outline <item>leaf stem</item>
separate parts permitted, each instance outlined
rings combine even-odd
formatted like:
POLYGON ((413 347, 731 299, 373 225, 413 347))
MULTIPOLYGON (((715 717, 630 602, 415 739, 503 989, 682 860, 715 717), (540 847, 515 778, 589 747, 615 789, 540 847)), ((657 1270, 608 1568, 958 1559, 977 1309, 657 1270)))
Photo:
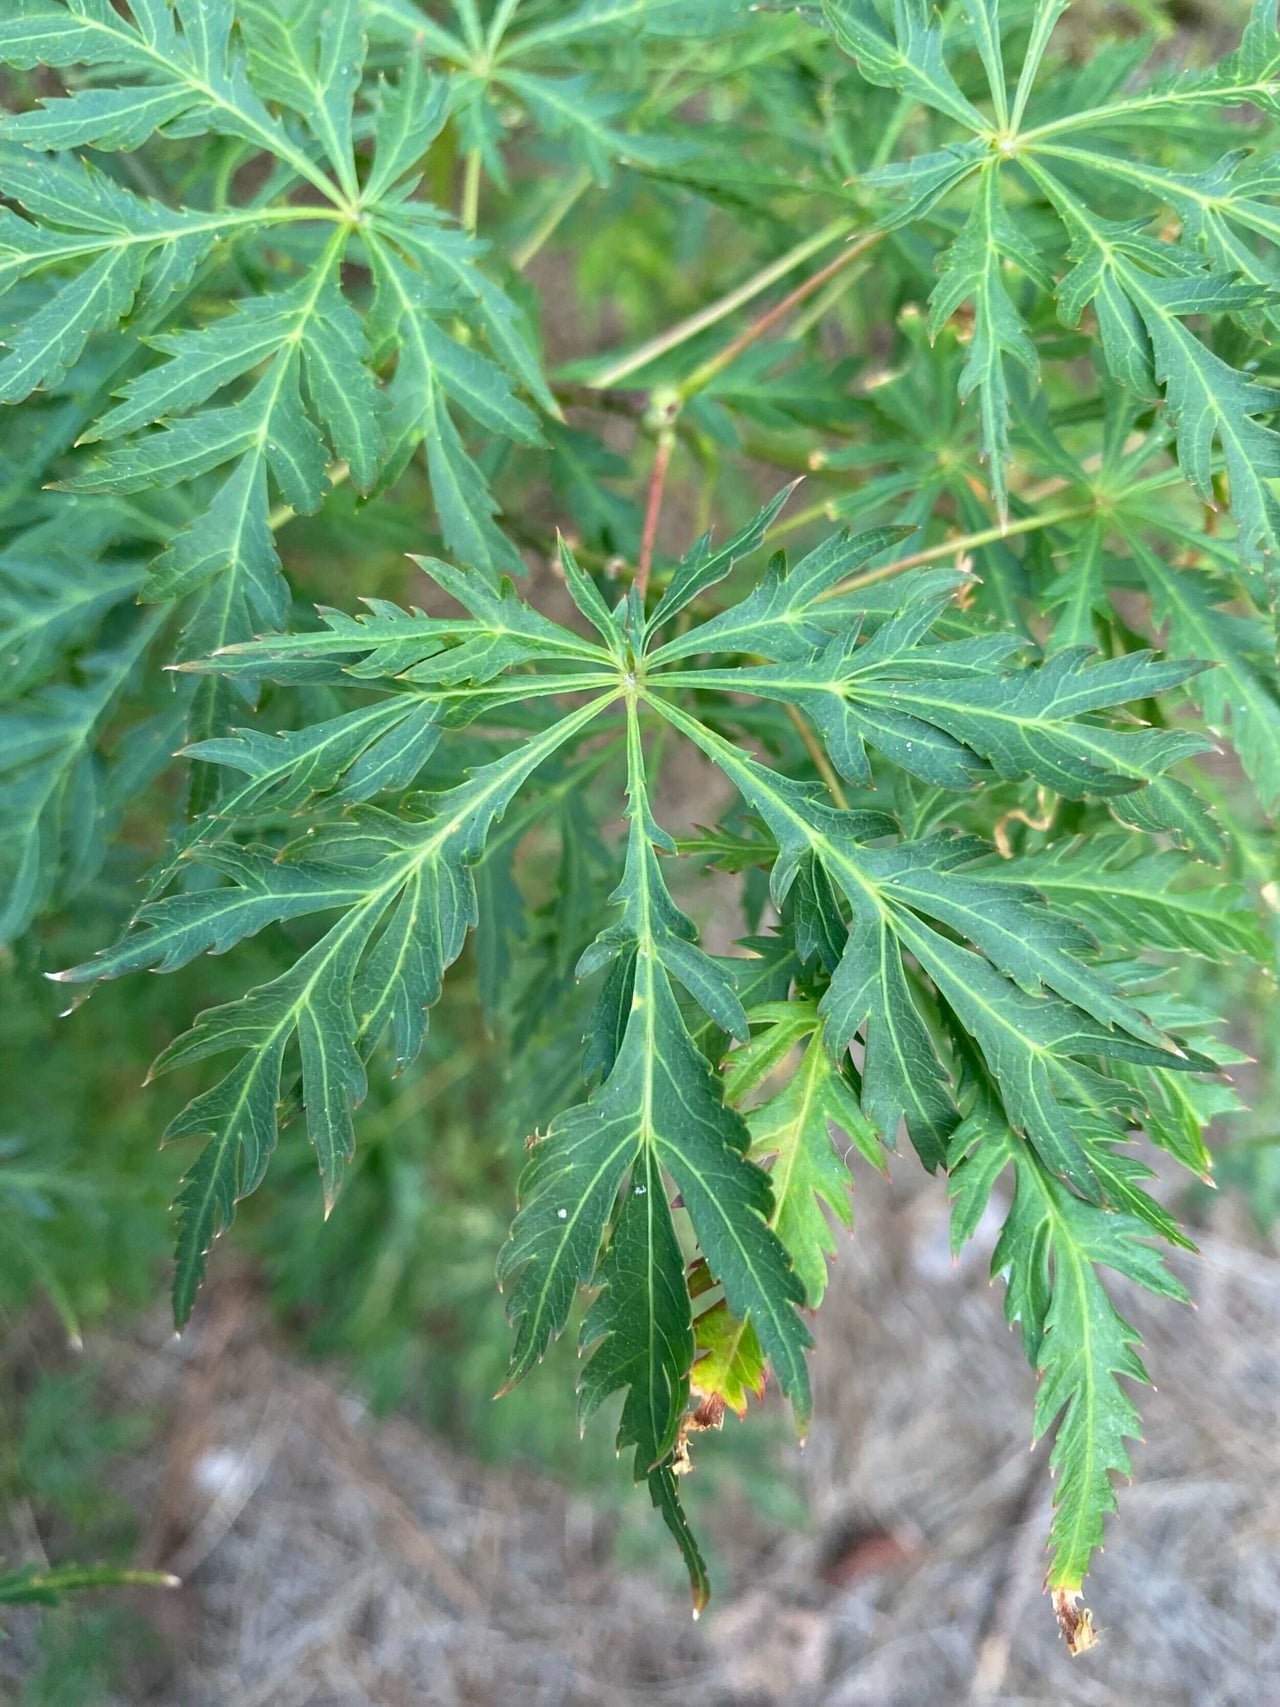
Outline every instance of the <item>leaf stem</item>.
POLYGON ((468 150, 465 161, 460 214, 460 221, 466 231, 474 233, 477 227, 482 163, 479 149, 468 150))
POLYGON ((835 258, 805 280, 780 301, 753 322, 728 344, 693 371, 678 388, 680 400, 685 401, 703 389, 747 349, 782 321, 797 307, 853 262, 883 239, 884 231, 874 230, 865 233, 850 243, 835 258))
POLYGON ((590 188, 593 181, 591 173, 584 169, 567 184, 563 192, 551 204, 543 217, 523 242, 515 246, 511 254, 511 262, 516 271, 521 272, 525 269, 553 234, 584 193, 590 188))
POLYGON ((1003 525, 998 524, 969 534, 950 538, 936 545, 895 559, 892 563, 867 571, 836 584, 818 597, 825 600, 877 583, 909 569, 967 553, 971 550, 1015 536, 1033 532, 1068 521, 1086 518, 1094 514, 1099 506, 1095 501, 1037 513, 1003 525))
POLYGON ((586 380, 593 389, 609 388, 723 319, 753 299, 806 260, 850 232, 849 220, 843 218, 831 223, 766 266, 727 294, 652 338, 632 352, 599 369, 586 380))
MULTIPOLYGON (((1098 494, 1090 501, 1038 512, 1002 526, 998 524, 963 535, 958 535, 837 584, 818 597, 823 601, 891 577, 901 572, 1009 538, 1092 516, 1106 503, 1106 495, 1098 494)), ((808 507, 774 528, 770 537, 777 538, 801 529, 818 520, 840 521, 839 500, 828 500, 808 507)), ((1180 470, 1171 467, 1135 485, 1124 494, 1126 498, 1182 481, 1180 470)))
POLYGON ((674 427, 664 426, 659 434, 649 482, 646 510, 635 584, 636 589, 642 603, 647 592, 663 498, 666 476, 675 440, 674 427))
POLYGON ((787 716, 794 726, 806 751, 826 786, 836 806, 842 810, 847 809, 849 803, 840 780, 822 744, 798 707, 787 702, 784 707, 787 716))
MULTIPOLYGON (((279 504, 268 513, 267 526, 273 534, 280 528, 296 516, 297 512, 287 503, 279 504)), ((326 470, 326 475, 329 482, 330 490, 346 481, 350 475, 349 465, 343 460, 329 466, 326 470)))

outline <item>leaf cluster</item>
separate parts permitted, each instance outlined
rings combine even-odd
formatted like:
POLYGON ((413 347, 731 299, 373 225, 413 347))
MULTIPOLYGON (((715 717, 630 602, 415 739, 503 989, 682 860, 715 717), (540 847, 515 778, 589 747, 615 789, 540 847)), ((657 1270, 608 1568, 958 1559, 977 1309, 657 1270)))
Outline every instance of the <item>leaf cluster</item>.
MULTIPOLYGON (((694 1434, 777 1385, 804 1432, 812 1407, 806 1356, 860 1161, 879 1168, 902 1139, 951 1185, 956 1246, 1000 1215, 993 1265, 1039 1381, 1035 1430, 1055 1431, 1050 1580, 1075 1641, 1074 1605, 1136 1432, 1137 1335, 1108 1298, 1105 1270, 1171 1301, 1186 1295, 1158 1248, 1191 1243, 1150 1182, 1153 1155, 1208 1177, 1207 1126, 1238 1107, 1222 1072, 1240 1058, 1186 984, 1270 993, 1271 815, 1280 799, 1280 691, 1275 660, 1277 219, 1275 15, 1258 5, 1230 57, 1166 76, 1145 39, 1077 53, 1062 0, 932 10, 921 0, 834 0, 786 17, 716 0, 417 5, 411 0, 21 0, 0 23, 13 107, 0 120, 0 427, 0 646, 0 921, 26 966, 55 968, 59 909, 105 909, 119 940, 53 976, 72 989, 233 951, 251 970, 164 1046, 151 1073, 181 1072, 190 1095, 166 1135, 203 1141, 178 1186, 174 1314, 187 1321, 215 1241, 267 1175, 283 1127, 305 1126, 330 1214, 353 1159, 370 1072, 415 1061, 450 972, 466 955, 489 1035, 476 1055, 513 1086, 529 1152, 499 1266, 518 1382, 572 1325, 581 1352, 580 1417, 603 1409, 682 1550, 699 1607, 707 1575, 679 1497, 694 1434), (706 945, 699 874, 731 873, 748 933, 732 954, 706 945), (701 517, 752 516, 674 555, 661 504, 676 488, 701 517)), ((32 1220, 56 1212, 45 1185, 25 1199, 32 1220)))

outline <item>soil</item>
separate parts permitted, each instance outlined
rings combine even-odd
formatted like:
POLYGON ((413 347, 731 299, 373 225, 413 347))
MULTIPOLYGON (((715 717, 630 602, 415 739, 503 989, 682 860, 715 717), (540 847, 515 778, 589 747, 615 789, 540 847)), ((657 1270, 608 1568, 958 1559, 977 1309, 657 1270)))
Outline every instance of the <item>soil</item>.
MULTIPOLYGON (((1050 1495, 1045 1446, 1028 1451, 1033 1381, 986 1276, 995 1220, 953 1266, 940 1188, 902 1162, 903 1182, 861 1189, 858 1233, 842 1250, 817 1330, 815 1424, 804 1455, 777 1439, 804 1509, 798 1522, 773 1523, 739 1500, 712 1501, 710 1539, 719 1568, 718 1597, 697 1625, 673 1577, 620 1557, 609 1514, 541 1473, 483 1464, 400 1418, 372 1419, 337 1370, 305 1366, 280 1348, 251 1287, 235 1280, 214 1287, 194 1329, 177 1342, 159 1315, 87 1345, 117 1403, 163 1417, 162 1443, 124 1461, 118 1487, 148 1518, 139 1556, 184 1578, 173 1594, 140 1593, 133 1611, 159 1635, 148 1660, 103 1707, 480 1707, 616 1707, 697 1700, 701 1707, 951 1707, 962 1702, 1079 1707, 1257 1707, 1280 1698, 1280 1266, 1222 1204, 1184 1271, 1198 1310, 1120 1299, 1142 1330, 1158 1391, 1141 1396, 1148 1442, 1134 1447, 1135 1477, 1087 1588, 1102 1641, 1081 1659, 1068 1658, 1041 1587, 1050 1495)), ((0 1699, 31 1657, 32 1613, 0 1650, 0 1699)))

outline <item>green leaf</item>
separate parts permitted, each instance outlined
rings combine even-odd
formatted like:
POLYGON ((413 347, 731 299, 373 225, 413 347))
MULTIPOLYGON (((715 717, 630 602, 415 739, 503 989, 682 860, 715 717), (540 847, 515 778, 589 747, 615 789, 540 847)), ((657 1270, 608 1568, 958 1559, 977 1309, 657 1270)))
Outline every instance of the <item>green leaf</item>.
POLYGON ((394 246, 439 288, 458 293, 487 335, 499 360, 525 384, 533 398, 552 415, 559 417, 559 407, 547 386, 513 301, 474 264, 483 247, 473 239, 442 224, 434 210, 420 203, 405 203, 392 210, 381 210, 369 220, 372 233, 394 246))
POLYGON ((1233 598, 1232 589, 1191 568, 1172 568, 1140 538, 1128 534, 1127 540, 1153 601, 1157 620, 1168 625, 1168 644, 1176 651, 1192 650, 1214 661, 1216 667, 1197 678, 1194 693, 1211 728, 1230 737, 1265 806, 1272 811, 1280 800, 1280 698, 1272 662, 1272 644, 1264 623, 1222 609, 1233 598))
POLYGON ((944 62, 941 26, 931 22, 926 0, 895 0, 891 29, 887 27, 870 0, 823 0, 823 13, 828 29, 840 47, 856 59, 861 75, 870 82, 893 89, 911 99, 948 116, 975 132, 985 130, 987 124, 979 110, 964 96, 944 62))
MULTIPOLYGON (((848 620, 848 606, 833 594, 840 580, 913 531, 902 527, 885 527, 854 536, 842 533, 824 542, 788 571, 785 560, 771 562, 763 578, 740 602, 654 649, 648 656, 652 668, 706 652, 758 653, 771 658, 804 657, 827 640, 829 627, 844 627, 848 620)), ((936 585, 954 585, 955 577, 942 577, 936 585)))
POLYGON ((557 78, 504 69, 496 81, 525 105, 537 124, 549 134, 569 138, 577 155, 599 185, 606 186, 611 182, 613 165, 619 161, 657 166, 680 157, 686 151, 674 140, 664 146, 660 139, 629 135, 611 122, 624 116, 633 103, 624 95, 598 93, 590 77, 557 78))
POLYGON ((1232 366, 1202 342, 1185 324, 1185 316, 1247 310, 1260 302, 1257 286, 1190 268, 1172 247, 1137 235, 1133 229, 1097 218, 1051 174, 1033 163, 1028 168, 1058 208, 1072 235, 1071 257, 1078 264, 1059 289, 1060 312, 1067 325, 1077 325, 1083 308, 1092 302, 1099 319, 1104 356, 1114 376, 1139 395, 1151 397, 1162 384, 1171 422, 1177 427, 1179 463, 1188 480, 1202 499, 1213 503, 1212 454, 1216 443, 1221 448, 1230 480, 1233 512, 1244 551, 1280 549, 1280 507, 1267 481, 1280 474, 1280 434, 1255 418, 1280 406, 1280 392, 1232 366))
POLYGON ((648 1483, 653 1504, 661 1513, 680 1550, 688 1571, 695 1619, 705 1609, 710 1597, 710 1585, 706 1565, 686 1518, 679 1497, 677 1479, 671 1467, 663 1466, 649 1474, 648 1483))
POLYGON ((924 217, 941 199, 966 180, 977 170, 990 164, 990 148, 983 138, 975 138, 950 145, 940 150, 877 168, 866 175, 865 181, 871 188, 887 192, 895 204, 882 223, 891 230, 924 217))
POLYGON ((88 654, 81 660, 76 683, 48 681, 0 710, 0 896, 0 944, 19 937, 57 894, 72 894, 95 871, 105 853, 106 839, 127 801, 118 787, 115 772, 124 777, 127 749, 113 770, 104 770, 98 748, 105 729, 156 636, 160 623, 153 616, 134 624, 115 645, 88 654))
POLYGON ((363 348, 357 321, 332 280, 333 248, 292 292, 252 302, 237 315, 210 328, 155 340, 173 359, 127 386, 124 402, 108 414, 89 437, 115 437, 151 420, 178 418, 175 424, 107 453, 73 482, 78 490, 129 492, 175 483, 204 473, 239 455, 270 469, 288 503, 303 512, 317 509, 326 487, 324 449, 316 426, 303 408, 300 383, 304 371, 317 414, 328 428, 336 450, 351 457, 356 482, 371 485, 377 466, 379 396, 361 360, 363 348), (241 403, 181 417, 233 381, 247 376, 266 359, 269 365, 241 403))
POLYGON ((1176 124, 1203 122, 1200 109, 1211 107, 1220 109, 1247 104, 1274 115, 1277 111, 1276 80, 1280 65, 1280 37, 1269 0, 1255 0, 1237 52, 1220 57, 1206 69, 1195 69, 1158 76, 1132 94, 1119 94, 1097 106, 1083 101, 1057 121, 1038 127, 1041 133, 1077 130, 1119 130, 1122 134, 1149 128, 1163 139, 1176 124))
POLYGON ((906 951, 925 969, 955 1023, 977 1043, 1006 1100, 1010 1119, 1044 1155, 1046 1165, 1093 1199, 1101 1194, 1087 1155, 1075 1134, 1071 1104, 1088 1078, 1079 1058, 1099 1055, 1184 1070, 1205 1070, 1206 1059, 1147 1038, 1154 1035, 1149 1025, 1091 973, 1060 955, 1063 940, 1048 921, 1028 946, 1018 936, 1034 922, 1023 912, 1006 929, 989 904, 968 907, 936 885, 928 895, 919 889, 919 865, 950 863, 946 846, 884 853, 859 846, 856 815, 836 812, 750 759, 668 702, 653 701, 664 717, 691 738, 723 770, 772 831, 783 852, 773 878, 775 899, 782 900, 804 853, 816 856, 854 913, 847 944, 822 1005, 829 1048, 838 1056, 860 1029, 865 1033, 862 1105, 885 1141, 892 1143, 902 1117, 927 1166, 937 1166, 955 1120, 946 1076, 902 963, 906 951), (949 941, 924 921, 920 914, 961 919, 994 963, 949 941), (1088 1004, 1086 1009, 1027 991, 1037 977, 1088 1004), (1116 1019, 1137 1037, 1109 1029, 1116 1019), (1002 968, 1013 967, 1021 985, 1002 968))
POLYGON ((72 280, 62 286, 9 343, 8 352, 0 362, 0 403, 17 403, 39 387, 49 385, 61 378, 79 357, 91 333, 117 325, 132 306, 141 280, 145 254, 138 246, 112 249, 94 260, 72 280))
MULTIPOLYGON (((1010 671, 1001 664, 1016 642, 1005 634, 924 646, 921 642, 944 606, 950 591, 925 589, 865 643, 855 626, 807 657, 759 667, 673 671, 656 679, 670 686, 745 692, 795 705, 813 718, 841 775, 863 783, 871 778, 863 743, 871 744, 925 781, 952 790, 970 788, 984 761, 1005 778, 1028 776, 1070 797, 1123 792, 1208 744, 1200 737, 1182 732, 1117 730, 1084 718, 1130 699, 1167 691, 1206 667, 1200 664, 1155 660, 1147 653, 1096 662, 1085 648, 1059 651, 1039 666, 1010 671)), ((766 620, 755 637, 763 651, 770 638, 766 620)), ((681 650, 695 650, 690 636, 681 650)), ((665 647, 654 658, 671 657, 665 647)))
POLYGON ((366 242, 378 285, 378 319, 383 335, 397 340, 397 367, 389 386, 388 453, 381 483, 388 484, 402 472, 417 446, 425 440, 433 493, 445 539, 460 556, 482 568, 522 568, 519 557, 491 520, 498 509, 474 460, 468 454, 445 404, 446 390, 483 425, 530 444, 539 441, 535 418, 514 396, 500 369, 477 351, 466 349, 441 333, 428 316, 432 288, 392 246, 373 235, 366 242))
POLYGON ((615 656, 619 656, 624 636, 622 625, 610 610, 593 580, 583 571, 563 538, 558 538, 560 562, 570 594, 581 614, 585 616, 615 656))
POLYGON ((797 482, 785 488, 759 512, 748 525, 717 551, 712 551, 710 534, 704 535, 675 569, 663 594, 648 620, 645 629, 646 639, 702 593, 729 574, 737 560, 756 548, 794 490, 797 482))
POLYGON ((1245 893, 1235 884, 1206 880, 1206 871, 1174 850, 1148 851, 1135 837, 1095 834, 1048 846, 967 874, 978 885, 1027 885, 1045 898, 1050 905, 1084 924, 1106 945, 1125 952, 1139 948, 1188 953, 1219 961, 1224 954, 1237 952, 1265 958, 1266 944, 1245 893))
POLYGON ((671 1453, 688 1396, 694 1344, 683 1258, 676 1234, 659 1163, 652 1148, 644 1144, 631 1170, 597 1275, 602 1289, 583 1322, 580 1345, 590 1354, 582 1374, 579 1391, 580 1415, 584 1424, 609 1395, 621 1388, 626 1390, 617 1439, 618 1450, 635 1447, 635 1479, 643 1479, 671 1453))
POLYGON ((374 158, 364 186, 364 196, 375 203, 417 167, 444 126, 448 115, 448 84, 443 80, 429 76, 417 54, 409 55, 398 83, 393 86, 380 82, 373 129, 374 158))
POLYGON ((248 49, 249 71, 261 94, 300 114, 319 141, 346 194, 354 198, 358 190, 352 142, 353 101, 361 79, 366 52, 358 0, 245 0, 236 0, 236 15, 248 49))
POLYGON ((115 529, 112 518, 102 518, 102 525, 76 526, 72 538, 67 538, 69 516, 54 513, 54 527, 23 530, 0 556, 0 653, 9 661, 0 686, 0 702, 14 699, 28 688, 50 678, 65 653, 91 639, 103 614, 134 597, 142 579, 141 565, 131 557, 111 558, 102 554, 115 529))
POLYGON ((26 113, 5 115, 0 121, 0 139, 56 151, 90 145, 106 150, 132 151, 140 146, 158 129, 190 111, 199 98, 193 90, 180 86, 149 91, 137 88, 81 90, 68 97, 45 98, 39 108, 26 113))
MULTIPOLYGON (((299 175, 329 193, 328 183, 253 92, 232 33, 236 17, 230 0, 177 0, 172 8, 155 0, 140 0, 131 21, 104 0, 36 0, 17 18, 0 23, 0 62, 24 69, 40 66, 109 66, 125 77, 146 79, 137 86, 139 100, 157 114, 156 95, 167 93, 178 105, 163 121, 189 135, 209 130, 237 136, 288 161, 299 175)), ((143 138, 134 130, 127 131, 128 143, 111 140, 119 135, 118 112, 110 107, 95 113, 73 101, 77 125, 75 145, 134 146, 143 138)))
MULTIPOLYGON (((991 161, 979 176, 977 195, 961 234, 939 259, 940 280, 930 299, 929 331, 933 337, 966 301, 972 303, 974 318, 958 391, 963 400, 977 392, 982 421, 982 444, 998 514, 1007 519, 1008 507, 1006 464, 1009 458, 1009 393, 1004 363, 1009 356, 1034 376, 1038 373, 1039 359, 1027 326, 1006 289, 1006 265, 1010 263, 1045 289, 1052 289, 1052 280, 1034 246, 1003 209, 999 189, 999 166, 991 161)), ((986 16, 985 5, 976 6, 977 15, 986 16)))
POLYGON ((161 1054, 157 1073, 234 1049, 241 1057, 229 1075, 180 1114, 169 1135, 212 1133, 209 1158, 187 1182, 175 1300, 180 1312, 195 1295, 209 1242, 228 1219, 232 1203, 257 1184, 274 1143, 285 1046, 296 1036, 302 1064, 302 1097, 329 1207, 336 1196, 351 1148, 351 1109, 364 1090, 361 1057, 392 1027, 401 1064, 416 1055, 445 970, 457 957, 476 915, 474 883, 469 871, 492 825, 534 768, 594 719, 604 702, 596 701, 570 713, 511 754, 477 770, 467 781, 437 797, 429 819, 400 821, 376 814, 342 825, 305 847, 310 863, 263 861, 222 847, 203 856, 236 878, 234 886, 152 902, 141 911, 142 930, 99 959, 58 975, 64 982, 94 981, 145 965, 179 966, 202 952, 221 951, 271 921, 343 907, 343 915, 291 969, 232 1004, 210 1010, 161 1054))
POLYGON ((978 50, 985 72, 995 111, 996 122, 1002 129, 1007 125, 1009 116, 1005 72, 1001 37, 999 0, 966 0, 964 12, 973 32, 978 50))
POLYGON ((837 1248, 824 1210, 847 1228, 852 1228, 851 1182, 846 1164, 832 1139, 832 1129, 848 1138, 874 1167, 884 1168, 883 1152, 852 1087, 823 1045, 816 1005, 795 1001, 754 1009, 749 1018, 767 1028, 728 1058, 725 1095, 737 1104, 774 1075, 799 1048, 804 1051, 784 1087, 745 1115, 752 1138, 750 1156, 761 1163, 769 1162, 774 1205, 771 1219, 804 1285, 809 1308, 818 1308, 826 1288, 827 1262, 837 1248))
POLYGON ((1097 1208, 1070 1194, 1039 1165, 988 1104, 983 1102, 952 1139, 953 1189, 960 1205, 960 1232, 970 1232, 996 1178, 1011 1162, 1015 1170, 1014 1201, 992 1259, 992 1274, 1006 1273, 1006 1317, 1020 1324, 1028 1356, 1040 1375, 1034 1420, 1037 1439, 1061 1417, 1050 1460, 1055 1476, 1049 1587, 1076 1593, 1101 1542, 1105 1515, 1117 1509, 1111 1475, 1130 1473, 1126 1440, 1140 1433, 1138 1414, 1119 1377, 1146 1382, 1148 1374, 1134 1349, 1139 1335, 1115 1310, 1097 1274, 1098 1266, 1108 1267, 1160 1297, 1186 1299, 1186 1292, 1142 1239, 1147 1227, 1131 1215, 1097 1208))
MULTIPOLYGON (((563 1327, 574 1292, 592 1276, 615 1194, 629 1172, 629 1195, 652 1199, 663 1176, 671 1179, 689 1215, 696 1236, 735 1316, 752 1322, 804 1429, 810 1411, 804 1355, 810 1340, 794 1309, 804 1293, 769 1222, 770 1196, 767 1176, 745 1158, 749 1136, 694 1045, 675 1000, 665 963, 672 953, 671 905, 651 857, 655 826, 648 807, 643 755, 635 713, 629 719, 629 783, 632 805, 631 855, 618 897, 625 911, 603 945, 611 959, 629 938, 634 954, 629 1013, 618 1054, 593 1101, 562 1118, 536 1147, 521 1189, 521 1207, 498 1267, 501 1277, 518 1276, 507 1308, 518 1330, 508 1383, 523 1376, 563 1327)), ((651 1469, 673 1444, 694 1351, 690 1307, 681 1272, 679 1317, 675 1313, 672 1253, 659 1207, 650 1203, 619 1218, 628 1245, 619 1257, 605 1257, 606 1293, 587 1330, 608 1332, 599 1369, 588 1364, 584 1403, 593 1411, 618 1384, 629 1385, 623 1427, 637 1444, 637 1476, 651 1469), (664 1279, 638 1277, 637 1239, 662 1252, 664 1279), (642 1330, 633 1327, 645 1283, 651 1288, 642 1330), (675 1344, 686 1358, 679 1385, 673 1378, 675 1344), (619 1326, 629 1313, 633 1326, 622 1336, 619 1326)), ((725 986, 717 979, 711 985, 718 999, 725 986)))

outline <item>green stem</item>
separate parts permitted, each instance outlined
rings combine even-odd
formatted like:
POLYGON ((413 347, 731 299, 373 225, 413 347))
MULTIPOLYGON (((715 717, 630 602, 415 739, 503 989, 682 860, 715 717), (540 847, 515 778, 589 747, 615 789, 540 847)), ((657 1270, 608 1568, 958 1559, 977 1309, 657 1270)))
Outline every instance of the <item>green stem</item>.
MULTIPOLYGON (((268 517, 268 527, 273 534, 295 517, 297 513, 289 504, 283 503, 270 510, 268 517)), ((326 475, 331 490, 346 481, 350 475, 349 465, 343 460, 327 466, 326 475)))
POLYGON ((587 383, 596 389, 609 388, 728 316, 752 300, 803 262, 841 238, 850 236, 850 222, 846 217, 831 223, 772 262, 721 298, 652 338, 632 352, 607 364, 588 377, 587 383))
POLYGON ((798 707, 790 703, 785 703, 784 708, 816 770, 823 780, 836 806, 842 810, 847 809, 849 802, 839 778, 822 744, 798 707))
MULTIPOLYGON (((1010 538, 1092 516, 1107 505, 1108 495, 1099 494, 1087 501, 1038 512, 1002 525, 998 524, 963 535, 955 536, 839 583, 820 596, 821 600, 833 598, 892 577, 910 569, 956 556, 1010 538)), ((809 507, 774 528, 771 537, 776 538, 801 529, 818 520, 839 521, 838 500, 829 500, 809 507)), ((1178 468, 1164 470, 1133 485, 1125 494, 1125 498, 1183 483, 1184 477, 1178 468)))
POLYGON ((646 596, 665 486, 666 475, 675 441, 674 427, 664 427, 659 434, 650 480, 638 567, 634 585, 642 603, 646 596))
POLYGON ((798 306, 883 239, 884 232, 870 231, 851 242, 832 260, 804 281, 773 307, 760 316, 718 352, 700 365, 679 385, 678 394, 682 403, 701 391, 745 351, 782 321, 798 306))
POLYGON ((592 175, 585 168, 574 178, 570 180, 560 195, 553 200, 543 217, 525 240, 514 247, 510 259, 516 271, 522 272, 547 242, 593 182, 592 175))
POLYGON ((466 155, 460 214, 460 221, 466 231, 474 233, 477 227, 482 163, 479 149, 471 149, 466 155))

